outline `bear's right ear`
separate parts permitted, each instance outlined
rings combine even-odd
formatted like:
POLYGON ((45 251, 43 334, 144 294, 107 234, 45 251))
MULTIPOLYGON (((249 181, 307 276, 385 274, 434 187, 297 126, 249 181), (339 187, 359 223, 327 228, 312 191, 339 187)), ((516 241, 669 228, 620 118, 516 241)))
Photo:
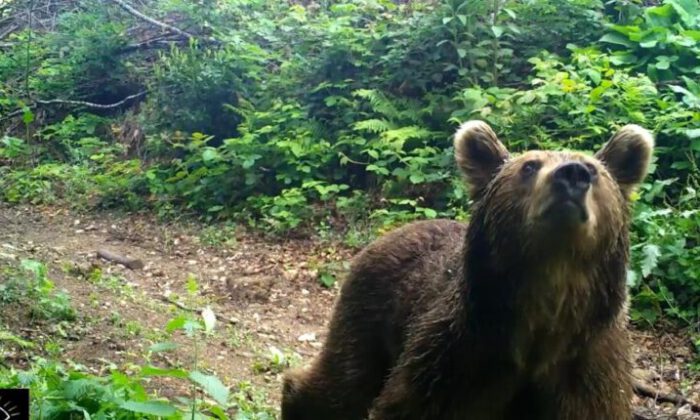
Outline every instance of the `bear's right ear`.
POLYGON ((496 173, 501 165, 508 159, 508 152, 489 125, 482 121, 472 120, 462 124, 455 134, 454 141, 455 156, 457 164, 466 177, 471 187, 471 198, 477 198, 496 173))
POLYGON ((643 180, 647 173, 654 146, 654 139, 651 133, 636 124, 628 124, 620 129, 604 146, 595 156, 602 162, 617 182, 624 195, 628 197, 635 186, 643 180))

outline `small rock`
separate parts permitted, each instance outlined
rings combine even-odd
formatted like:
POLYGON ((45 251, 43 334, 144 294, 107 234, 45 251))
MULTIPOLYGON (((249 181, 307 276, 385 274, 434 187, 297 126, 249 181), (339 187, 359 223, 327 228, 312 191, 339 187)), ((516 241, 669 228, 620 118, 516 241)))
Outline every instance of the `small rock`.
POLYGON ((306 333, 301 335, 298 337, 298 341, 303 342, 311 342, 316 341, 316 334, 312 332, 308 333, 306 333))

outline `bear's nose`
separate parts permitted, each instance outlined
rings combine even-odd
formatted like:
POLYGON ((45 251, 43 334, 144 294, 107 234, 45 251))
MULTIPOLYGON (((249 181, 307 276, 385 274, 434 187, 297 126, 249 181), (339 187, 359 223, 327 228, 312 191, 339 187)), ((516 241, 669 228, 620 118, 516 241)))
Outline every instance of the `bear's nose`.
POLYGON ((565 194, 571 198, 579 199, 583 197, 590 187, 592 180, 592 175, 588 168, 583 164, 579 162, 568 162, 562 164, 556 168, 553 174, 553 180, 560 192, 565 194))

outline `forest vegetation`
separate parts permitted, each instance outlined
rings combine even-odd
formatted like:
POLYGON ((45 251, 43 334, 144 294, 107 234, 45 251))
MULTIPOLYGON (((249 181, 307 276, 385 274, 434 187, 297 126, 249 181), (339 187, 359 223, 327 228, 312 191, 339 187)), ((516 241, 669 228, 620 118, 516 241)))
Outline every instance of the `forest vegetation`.
MULTIPOLYGON (((695 356, 683 369, 698 373, 700 361, 700 2, 691 0, 0 0, 0 201, 11 207, 68 208, 76 214, 114 212, 153 215, 165 223, 187 220, 216 228, 236 226, 272 241, 307 239, 333 241, 355 251, 379 234, 413 220, 439 218, 469 220, 470 199, 454 164, 451 137, 459 123, 472 118, 489 122, 511 151, 542 149, 595 151, 621 126, 634 122, 654 132, 657 147, 650 175, 634 196, 631 259, 627 280, 631 295, 631 320, 636 330, 679 330, 695 356)), ((0 361, 0 387, 25 386, 41 397, 31 410, 41 418, 117 418, 172 417, 273 419, 277 412, 246 386, 230 389, 216 376, 195 366, 164 368, 149 364, 97 375, 68 363, 49 347, 16 366, 0 361), (191 392, 175 397, 157 395, 149 381, 164 377, 184 382, 191 392)), ((79 315, 67 295, 55 288, 45 260, 0 261, 0 306, 32 300, 37 320, 68 326, 79 315)), ((149 355, 178 350, 168 336, 183 331, 189 346, 201 346, 214 329, 216 314, 209 310, 176 314, 151 346, 149 355)), ((28 352, 34 345, 0 316, 0 351, 13 348, 28 352)), ((333 265, 318 269, 318 288, 334 288, 342 270, 333 265)), ((273 350, 266 371, 289 363, 289 354, 273 350)), ((186 283, 190 305, 201 305, 194 276, 186 283)))

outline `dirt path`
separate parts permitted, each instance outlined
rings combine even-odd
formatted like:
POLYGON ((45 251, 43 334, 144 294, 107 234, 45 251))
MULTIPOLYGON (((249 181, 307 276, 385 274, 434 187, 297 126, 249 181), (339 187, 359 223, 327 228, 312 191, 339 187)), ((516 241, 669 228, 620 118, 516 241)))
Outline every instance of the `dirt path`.
MULTIPOLYGON (((225 383, 234 386, 246 380, 262 390, 268 403, 276 407, 279 396, 279 364, 269 359, 271 346, 291 358, 293 363, 304 363, 317 351, 325 336, 325 328, 337 289, 321 287, 315 270, 325 265, 349 260, 353 252, 337 243, 326 241, 266 241, 239 230, 193 224, 163 224, 144 216, 118 216, 107 214, 78 215, 52 208, 7 207, 0 205, 0 267, 27 258, 45 262, 58 288, 67 290, 78 313, 78 322, 60 342, 63 352, 59 357, 87 365, 96 372, 106 371, 112 363, 122 368, 132 362, 142 364, 149 345, 163 340, 163 328, 179 309, 163 300, 164 294, 175 300, 187 295, 189 277, 196 277, 202 300, 187 303, 199 307, 209 303, 220 318, 233 321, 220 323, 215 334, 201 350, 200 367, 218 375, 225 383), (94 255, 98 248, 141 259, 145 264, 144 269, 132 270, 99 259, 94 255)), ((682 335, 635 331, 635 375, 661 392, 679 392, 696 401, 700 400, 699 374, 688 369, 693 357, 690 341, 682 335)), ((700 418, 686 408, 657 403, 652 399, 635 398, 635 405, 651 418, 700 418)), ((26 321, 6 312, 3 317, 10 327, 15 326, 24 338, 44 342, 57 339, 50 329, 25 326, 26 321)), ((192 351, 179 351, 155 362, 188 366, 192 361, 192 351)), ((179 389, 165 381, 159 384, 159 392, 177 394, 179 389)), ((18 355, 16 365, 24 363, 18 355)))

